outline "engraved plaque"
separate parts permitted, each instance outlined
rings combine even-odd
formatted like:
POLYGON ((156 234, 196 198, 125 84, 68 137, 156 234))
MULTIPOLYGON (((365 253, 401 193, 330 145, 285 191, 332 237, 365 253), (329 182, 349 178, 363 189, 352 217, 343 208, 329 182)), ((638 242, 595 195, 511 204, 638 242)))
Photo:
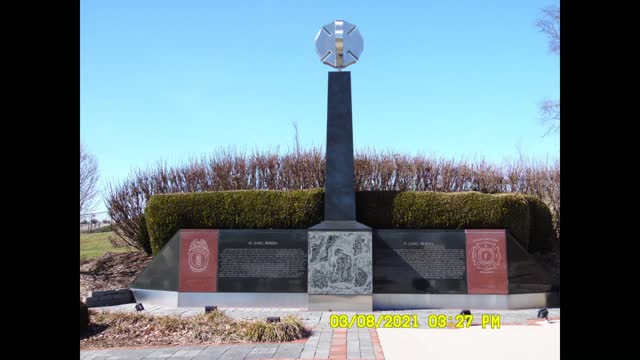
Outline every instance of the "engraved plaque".
POLYGON ((373 230, 373 237, 374 293, 418 294, 423 293, 446 294, 465 294, 467 290, 465 235, 463 231, 447 230, 373 230))
POLYGON ((307 292, 307 230, 219 230, 218 253, 218 292, 307 292))

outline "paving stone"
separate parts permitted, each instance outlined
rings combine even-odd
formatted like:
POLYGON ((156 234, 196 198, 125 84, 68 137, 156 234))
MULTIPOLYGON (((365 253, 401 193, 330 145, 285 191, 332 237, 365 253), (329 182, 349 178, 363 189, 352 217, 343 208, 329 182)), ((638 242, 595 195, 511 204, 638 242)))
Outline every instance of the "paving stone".
POLYGON ((284 343, 279 346, 276 352, 273 357, 276 358, 298 358, 302 352, 304 348, 303 344, 288 344, 284 343))
POLYGON ((189 349, 191 350, 183 349, 181 350, 172 355, 169 359, 180 358, 184 358, 186 357, 191 358, 196 356, 201 353, 203 350, 202 348, 200 349, 189 349))
POLYGON ((300 357, 301 352, 297 351, 299 352, 276 352, 273 356, 274 359, 296 359, 300 357))
POLYGON ((98 358, 100 358, 105 359, 113 355, 110 352, 106 351, 101 351, 94 353, 87 356, 82 359, 85 360, 94 360, 98 358))
POLYGON ((209 345, 204 348, 203 353, 223 352, 230 348, 232 346, 230 345, 209 345))
POLYGON ((230 346, 226 345, 227 346, 223 345, 224 346, 210 346, 206 348, 199 354, 192 359, 193 360, 216 360, 220 357, 228 350, 230 346))
POLYGON ((111 357, 110 355, 109 360, 138 360, 142 359, 147 355, 154 351, 154 349, 144 349, 137 348, 133 349, 122 349, 110 350, 111 357))
POLYGON ((248 354, 245 359, 271 358, 278 348, 276 347, 268 347, 256 345, 248 354))
POLYGON ((135 349, 132 351, 127 352, 126 355, 125 359, 128 360, 137 360, 144 359, 148 354, 152 353, 155 349, 151 348, 147 348, 145 349, 135 349))
POLYGON ((153 351, 147 355, 144 359, 162 359, 167 358, 172 355, 181 350, 185 347, 182 346, 176 346, 178 347, 163 348, 159 348, 153 351))
POLYGON ((254 345, 234 345, 230 346, 228 350, 220 356, 217 360, 231 360, 244 359, 247 355, 253 349, 254 345))

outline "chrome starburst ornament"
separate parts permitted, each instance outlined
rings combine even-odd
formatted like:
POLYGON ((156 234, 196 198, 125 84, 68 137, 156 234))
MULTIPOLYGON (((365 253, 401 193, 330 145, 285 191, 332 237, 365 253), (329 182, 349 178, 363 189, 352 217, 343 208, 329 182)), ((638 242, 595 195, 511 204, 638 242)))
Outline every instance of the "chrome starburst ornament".
POLYGON ((364 42, 363 38, 356 26, 343 20, 334 20, 336 21, 323 26, 319 31, 315 39, 316 50, 322 62, 339 70, 343 69, 353 64, 358 61, 363 50, 364 42))

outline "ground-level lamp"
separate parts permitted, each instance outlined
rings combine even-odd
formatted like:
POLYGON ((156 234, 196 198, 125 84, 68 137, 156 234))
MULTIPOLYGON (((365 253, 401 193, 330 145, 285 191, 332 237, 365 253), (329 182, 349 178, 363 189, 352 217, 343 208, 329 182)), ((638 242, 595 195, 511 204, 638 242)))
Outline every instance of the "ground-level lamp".
POLYGON ((538 311, 537 318, 542 319, 542 318, 546 319, 549 323, 552 323, 549 319, 548 317, 549 313, 548 309, 546 307, 544 308, 543 308, 538 311))

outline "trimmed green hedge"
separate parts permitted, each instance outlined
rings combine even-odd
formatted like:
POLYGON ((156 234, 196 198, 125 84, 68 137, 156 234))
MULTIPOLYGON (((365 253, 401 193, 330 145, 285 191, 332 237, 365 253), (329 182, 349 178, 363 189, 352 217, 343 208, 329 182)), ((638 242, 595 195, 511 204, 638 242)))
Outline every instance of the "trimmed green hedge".
POLYGON ((528 201, 531 221, 530 222, 530 236, 533 241, 529 244, 528 249, 532 252, 545 252, 553 250, 553 238, 552 215, 548 206, 541 200, 538 197, 530 195, 525 195, 525 197, 528 201))
POLYGON ((148 254, 151 255, 152 253, 152 248, 148 231, 148 227, 145 215, 141 214, 137 219, 139 230, 137 236, 135 240, 138 245, 148 254))
POLYGON ((397 195, 394 201, 393 222, 395 228, 420 229, 430 228, 445 229, 488 229, 507 228, 526 247, 529 242, 529 208, 525 197, 517 194, 500 194, 492 195, 475 192, 460 192, 448 193, 426 192, 405 192, 397 195))
MULTIPOLYGON (((476 192, 443 193, 429 192, 367 191, 356 193, 357 220, 375 229, 405 228, 410 229, 424 229, 507 228, 529 251, 545 250, 550 243, 551 225, 551 213, 544 203, 535 197, 516 194, 484 194, 476 192)), ((302 229, 310 227, 322 221, 324 208, 324 191, 320 189, 292 191, 226 191, 155 195, 150 198, 145 213, 152 248, 154 255, 180 228, 243 229, 302 229)))
POLYGON ((89 324, 89 319, 88 308, 80 299, 80 333, 84 332, 87 328, 89 324))
POLYGON ((169 194, 153 195, 148 201, 145 213, 152 248, 154 255, 180 228, 241 229, 302 229, 310 227, 322 221, 324 190, 273 191, 265 190, 250 190, 248 191, 227 191, 169 194))

